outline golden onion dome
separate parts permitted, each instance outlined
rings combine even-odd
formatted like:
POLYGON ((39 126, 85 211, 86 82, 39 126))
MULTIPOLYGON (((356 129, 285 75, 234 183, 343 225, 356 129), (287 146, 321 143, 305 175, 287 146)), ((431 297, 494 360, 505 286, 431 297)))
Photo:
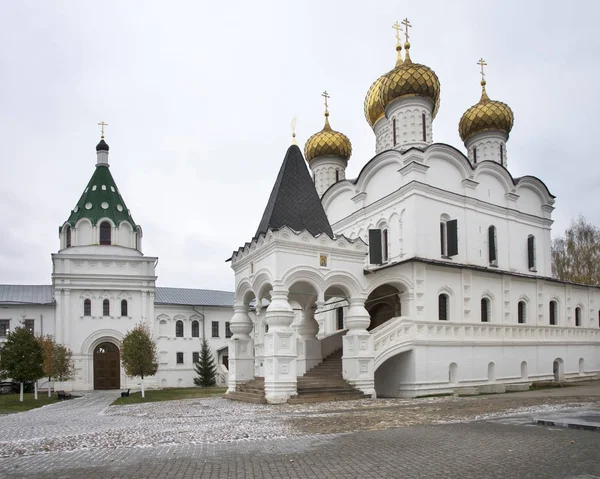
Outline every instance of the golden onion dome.
POLYGON ((509 134, 513 126, 514 120, 514 114, 508 105, 502 102, 490 100, 485 90, 486 80, 481 80, 482 91, 481 100, 476 104, 472 106, 463 114, 459 123, 459 133, 463 142, 473 135, 479 133, 487 131, 501 131, 509 134))
POLYGON ((384 117, 385 113, 380 101, 380 96, 381 86, 386 75, 383 75, 377 79, 370 87, 365 98, 364 105, 364 111, 365 117, 370 126, 372 127, 376 124, 378 120, 384 117))
POLYGON ((309 162, 318 157, 328 155, 341 157, 347 160, 351 157, 352 149, 351 143, 347 136, 332 129, 328 121, 329 113, 327 110, 325 113, 325 124, 322 130, 311 136, 307 141, 304 149, 306 161, 309 162))
POLYGON ((396 99, 414 96, 421 96, 431 99, 434 106, 432 116, 434 119, 439 109, 440 97, 440 83, 438 78, 434 71, 428 67, 424 65, 412 62, 409 52, 410 45, 407 41, 405 45, 406 53, 404 62, 385 75, 381 86, 380 97, 380 103, 384 109, 396 99))

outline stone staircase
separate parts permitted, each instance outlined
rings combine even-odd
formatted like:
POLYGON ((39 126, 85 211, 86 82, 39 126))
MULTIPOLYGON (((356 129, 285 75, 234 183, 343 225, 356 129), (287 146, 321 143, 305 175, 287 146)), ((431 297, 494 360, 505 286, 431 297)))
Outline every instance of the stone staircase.
MULTIPOLYGON (((297 378, 297 388, 298 396, 288 400, 288 404, 295 404, 315 402, 340 401, 368 398, 365 394, 354 388, 343 379, 342 372, 342 353, 341 348, 328 357, 321 363, 309 371, 303 376, 297 378)), ((264 392, 264 378, 257 377, 253 380, 239 386, 238 391, 223 396, 229 399, 262 404, 266 403, 264 392)))

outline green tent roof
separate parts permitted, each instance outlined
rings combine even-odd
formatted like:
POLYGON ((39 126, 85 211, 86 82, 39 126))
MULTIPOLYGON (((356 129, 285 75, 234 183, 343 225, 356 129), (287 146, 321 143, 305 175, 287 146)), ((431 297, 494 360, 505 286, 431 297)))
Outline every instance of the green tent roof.
POLYGON ((117 226, 123 221, 128 221, 134 229, 136 225, 122 197, 110 172, 108 165, 100 164, 96 166, 95 171, 76 206, 72 211, 67 222, 73 226, 82 218, 86 218, 90 220, 92 225, 96 225, 101 218, 110 218, 117 226))

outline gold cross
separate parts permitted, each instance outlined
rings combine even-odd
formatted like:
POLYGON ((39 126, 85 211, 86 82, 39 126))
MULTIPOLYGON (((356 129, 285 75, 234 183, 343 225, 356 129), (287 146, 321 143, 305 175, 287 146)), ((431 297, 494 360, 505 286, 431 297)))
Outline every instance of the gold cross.
POLYGON ((482 81, 486 81, 485 80, 484 66, 487 66, 487 64, 482 57, 477 63, 481 67, 481 71, 482 81))
POLYGON ((104 139, 104 126, 108 126, 109 125, 102 121, 97 125, 101 126, 101 139, 104 139))
POLYGON ((325 104, 326 112, 328 112, 328 100, 330 97, 330 95, 326 92, 328 91, 324 91, 321 96, 323 96, 325 100, 325 104))
POLYGON ((296 116, 294 116, 292 122, 291 121, 292 135, 292 144, 296 145, 296 116))
POLYGON ((405 27, 405 34, 406 42, 410 41, 409 40, 409 30, 408 32, 409 27, 413 27, 412 26, 407 18, 406 18, 401 22, 405 27))
POLYGON ((401 25, 400 25, 397 20, 393 25, 392 27, 396 32, 395 34, 397 42, 397 46, 399 46, 401 43, 401 38, 400 33, 402 29, 401 25))

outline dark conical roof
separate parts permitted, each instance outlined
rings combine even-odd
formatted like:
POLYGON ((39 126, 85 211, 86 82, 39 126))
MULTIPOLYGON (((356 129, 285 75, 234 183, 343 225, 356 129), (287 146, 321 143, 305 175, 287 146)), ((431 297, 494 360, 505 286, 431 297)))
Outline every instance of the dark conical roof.
POLYGON ((269 228, 276 229, 286 226, 296 231, 306 230, 314 236, 324 233, 333 238, 333 232, 301 152, 297 145, 292 145, 288 149, 275 183, 261 221, 255 236, 266 233, 269 228))

